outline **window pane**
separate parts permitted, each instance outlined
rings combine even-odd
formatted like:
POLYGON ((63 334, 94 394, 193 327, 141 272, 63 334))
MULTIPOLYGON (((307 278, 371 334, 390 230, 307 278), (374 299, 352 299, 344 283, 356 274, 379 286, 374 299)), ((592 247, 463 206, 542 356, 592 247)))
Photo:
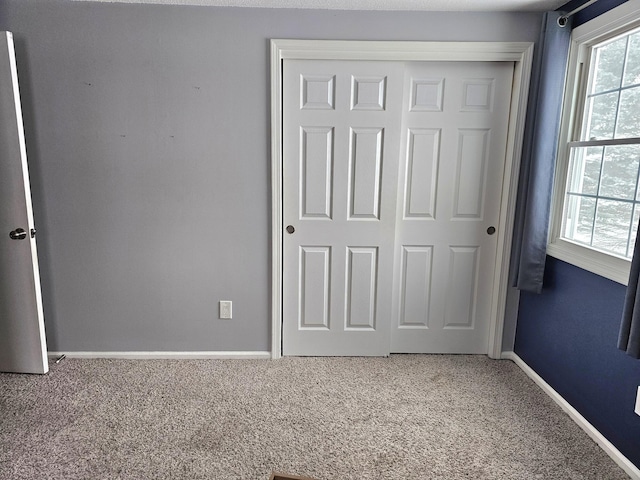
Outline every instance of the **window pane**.
POLYGON ((591 93, 595 93, 620 88, 626 47, 626 36, 617 40, 595 49, 595 54, 596 60, 594 72, 595 76, 591 93))
POLYGON ((627 253, 626 257, 631 258, 633 254, 635 242, 637 235, 638 222, 640 221, 640 205, 636 205, 634 212, 634 217, 630 232, 631 234, 627 253))
POLYGON ((606 94, 600 95, 590 98, 588 103, 587 118, 586 117, 587 124, 586 133, 583 139, 590 140, 595 140, 612 139, 613 137, 619 91, 606 94))
POLYGON ((587 76, 579 81, 588 87, 584 98, 584 110, 581 119, 579 140, 607 144, 596 146, 569 146, 569 157, 561 233, 561 237, 600 251, 629 258, 633 253, 633 244, 637 235, 637 225, 640 220, 640 144, 635 139, 640 137, 640 27, 591 48, 591 68, 581 73, 587 76))
POLYGON ((598 192, 601 164, 604 147, 573 147, 569 172, 568 188, 568 192, 596 195, 598 192))
POLYGON ((564 237, 580 243, 590 244, 594 219, 595 207, 596 201, 592 198, 583 197, 576 195, 567 195, 566 200, 565 218, 564 233, 564 237))
POLYGON ((616 138, 640 137, 640 87, 636 87, 621 91, 619 111, 615 137, 616 138))
POLYGON ((593 247, 625 256, 627 252, 627 246, 629 234, 629 223, 631 220, 631 216, 633 204, 630 203, 605 200, 600 199, 598 203, 592 243, 593 247))
POLYGON ((600 196, 610 197, 633 200, 636 194, 638 169, 638 165, 640 160, 640 152, 639 145, 628 145, 624 146, 610 146, 605 148, 604 161, 602 169, 601 187, 599 193, 600 196))
POLYGON ((625 69, 623 86, 640 84, 640 32, 638 32, 631 36, 630 35, 629 43, 629 47, 627 62, 625 69))

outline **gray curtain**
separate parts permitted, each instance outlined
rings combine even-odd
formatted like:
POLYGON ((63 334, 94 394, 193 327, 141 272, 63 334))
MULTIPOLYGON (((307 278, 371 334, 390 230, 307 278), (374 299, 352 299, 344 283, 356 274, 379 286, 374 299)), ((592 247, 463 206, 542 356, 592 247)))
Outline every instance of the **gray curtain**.
POLYGON ((618 340, 618 348, 635 358, 640 358, 640 273, 640 226, 639 224, 631 266, 629 281, 626 293, 621 325, 618 340))
POLYGON ((563 98, 571 30, 570 23, 562 29, 557 24, 557 19, 563 12, 553 12, 544 13, 541 35, 536 47, 525 132, 519 188, 519 195, 516 208, 516 220, 514 232, 513 252, 510 272, 512 285, 519 289, 537 293, 541 293, 545 265, 549 218, 558 143, 561 110, 563 98))

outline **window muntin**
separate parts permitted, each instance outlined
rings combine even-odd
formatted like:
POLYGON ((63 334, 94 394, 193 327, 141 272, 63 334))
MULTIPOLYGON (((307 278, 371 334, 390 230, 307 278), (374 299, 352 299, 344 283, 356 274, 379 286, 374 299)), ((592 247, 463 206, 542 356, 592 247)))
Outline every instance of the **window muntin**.
POLYGON ((640 208, 639 176, 640 172, 640 29, 636 29, 591 47, 588 76, 578 140, 569 143, 569 164, 560 233, 561 239, 624 258, 632 257, 640 208))

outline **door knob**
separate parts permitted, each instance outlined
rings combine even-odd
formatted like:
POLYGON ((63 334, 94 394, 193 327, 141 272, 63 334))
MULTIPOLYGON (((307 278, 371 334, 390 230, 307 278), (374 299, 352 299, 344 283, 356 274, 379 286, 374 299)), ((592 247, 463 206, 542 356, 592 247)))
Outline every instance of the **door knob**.
POLYGON ((25 230, 21 228, 17 228, 16 230, 10 232, 9 235, 11 239, 18 240, 26 239, 27 233, 25 230))
POLYGON ((496 231, 496 228, 493 226, 491 226, 487 228, 487 232, 489 235, 493 235, 496 231))
POLYGON ((295 228, 291 225, 289 225, 286 227, 286 231, 290 234, 293 234, 295 232, 295 228))

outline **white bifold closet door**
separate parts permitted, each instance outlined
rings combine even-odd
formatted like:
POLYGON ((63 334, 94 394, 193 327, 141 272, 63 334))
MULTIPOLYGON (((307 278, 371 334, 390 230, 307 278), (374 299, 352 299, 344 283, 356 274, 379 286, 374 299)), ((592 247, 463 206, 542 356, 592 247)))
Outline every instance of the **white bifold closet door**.
POLYGON ((403 130, 401 154, 400 189, 397 207, 394 302, 390 352, 441 353, 487 353, 491 300, 493 293, 497 239, 496 229, 499 220, 513 74, 513 63, 466 62, 462 63, 413 63, 406 66, 405 84, 411 94, 403 112, 403 130))
POLYGON ((513 63, 449 62, 387 62, 284 60, 283 91, 284 224, 283 281, 283 355, 387 355, 392 352, 486 353, 490 303, 496 252, 496 235, 489 234, 499 219, 513 63))
POLYGON ((289 230, 296 230, 284 236, 283 355, 388 355, 392 304, 395 217, 400 130, 397 123, 401 115, 403 92, 403 64, 388 62, 284 61, 284 221, 289 230))

